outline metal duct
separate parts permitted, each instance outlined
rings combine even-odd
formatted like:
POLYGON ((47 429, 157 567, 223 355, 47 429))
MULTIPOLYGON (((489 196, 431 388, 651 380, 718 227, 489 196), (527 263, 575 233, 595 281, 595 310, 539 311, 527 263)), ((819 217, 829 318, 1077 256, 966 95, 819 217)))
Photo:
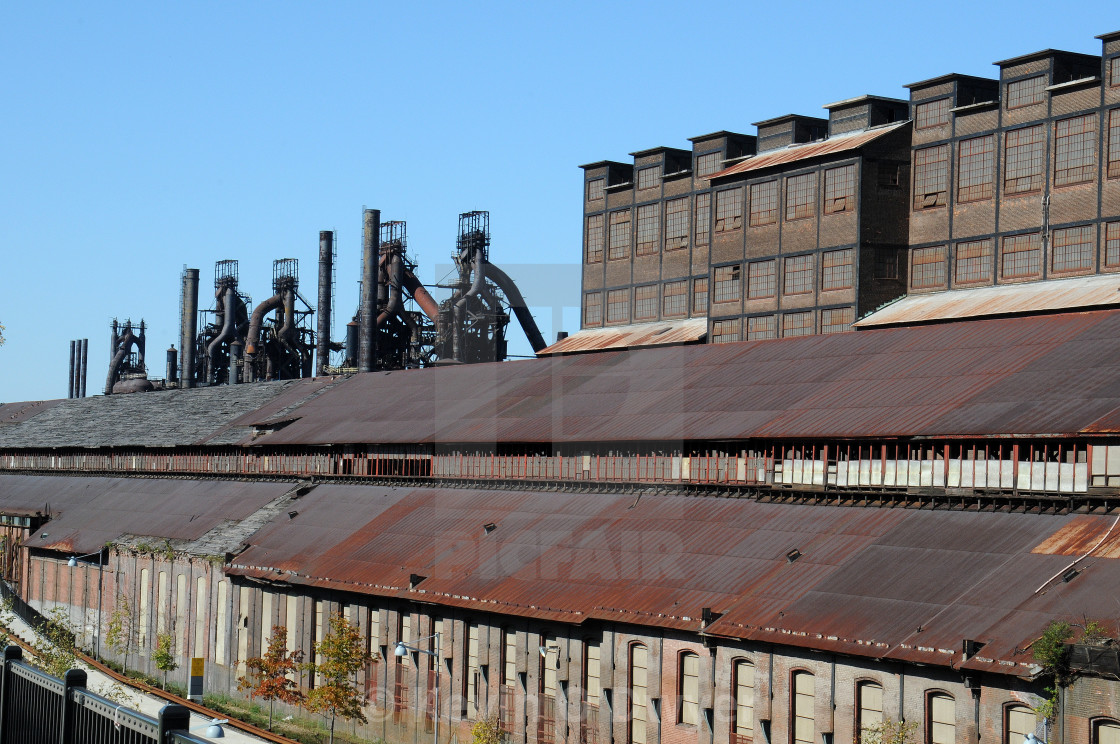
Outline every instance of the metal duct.
POLYGON ((424 313, 436 325, 437 333, 439 328, 440 312, 438 304, 410 269, 405 268, 403 271, 402 284, 419 306, 424 313))
POLYGON ((453 307, 452 356, 455 361, 462 362, 461 338, 463 323, 463 313, 468 299, 478 294, 485 285, 486 272, 483 251, 480 247, 474 250, 473 263, 474 278, 466 293, 459 296, 453 307))
POLYGON ((329 231, 320 231, 317 332, 316 361, 316 376, 323 376, 329 361, 332 310, 331 305, 332 296, 333 254, 333 233, 329 231))
POLYGON ((347 324, 346 329, 345 355, 347 360, 351 366, 357 366, 357 351, 360 345, 360 340, 359 323, 355 320, 347 324))
POLYGON ((78 340, 70 340, 69 378, 68 389, 68 399, 76 398, 77 380, 77 372, 78 356, 77 352, 78 340))
POLYGON ((257 306, 252 313, 244 350, 247 357, 252 358, 256 355, 262 323, 267 313, 284 305, 284 296, 278 293, 257 306))
POLYGON ((179 380, 181 389, 193 387, 195 356, 195 341, 197 330, 197 316, 199 269, 186 268, 182 276, 182 309, 180 347, 182 355, 182 363, 179 380))
POLYGON ((366 209, 363 216, 363 266, 361 300, 359 311, 360 337, 360 345, 358 357, 358 368, 360 372, 370 372, 374 370, 376 355, 376 310, 377 280, 380 234, 380 211, 373 209, 366 209))
POLYGON ((177 351, 172 344, 166 353, 166 381, 169 383, 177 377, 178 357, 177 351))
POLYGON ((133 334, 130 323, 126 323, 123 328, 123 332, 119 337, 115 332, 113 335, 117 342, 111 362, 104 391, 105 396, 113 394, 113 385, 120 367, 132 346, 137 343, 137 337, 133 334))
POLYGON ((377 318, 377 326, 382 325, 389 317, 396 315, 401 306, 401 294, 403 267, 403 262, 399 254, 394 253, 391 260, 389 270, 389 289, 388 300, 384 308, 377 318))
POLYGON ((79 360, 78 383, 79 384, 77 397, 82 398, 86 397, 86 390, 88 367, 88 338, 80 340, 79 360))
POLYGON ((492 263, 487 263, 486 275, 498 285, 505 295, 529 342, 535 353, 545 348, 546 344, 527 306, 523 297, 511 279, 500 269, 492 263))
POLYGON ((243 356, 243 347, 241 341, 235 338, 230 344, 230 366, 228 378, 228 384, 239 384, 242 380, 242 366, 240 363, 243 356))
POLYGON ((282 344, 290 349, 294 349, 296 332, 294 316, 295 312, 295 288, 289 287, 283 291, 283 306, 284 318, 283 323, 278 331, 278 336, 282 344))
MULTIPOLYGON (((216 357, 222 343, 229 341, 233 338, 235 326, 235 314, 237 298, 236 290, 233 286, 225 287, 225 298, 223 304, 223 327, 218 336, 207 346, 208 368, 208 376, 213 377, 216 357)), ((219 297, 222 291, 220 287, 217 292, 219 297)))

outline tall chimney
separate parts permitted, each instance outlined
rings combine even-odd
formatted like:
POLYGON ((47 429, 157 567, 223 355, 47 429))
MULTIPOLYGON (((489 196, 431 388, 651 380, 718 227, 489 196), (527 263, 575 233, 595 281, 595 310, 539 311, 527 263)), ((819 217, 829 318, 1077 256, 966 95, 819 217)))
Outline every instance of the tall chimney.
POLYGON ((331 304, 332 295, 331 281, 333 273, 333 233, 329 231, 320 231, 319 236, 318 314, 317 321, 316 376, 323 376, 328 365, 329 357, 332 311, 331 304))
POLYGON ((86 397, 86 384, 88 369, 88 338, 79 340, 80 346, 78 376, 78 380, 77 397, 82 398, 86 397))
POLYGON ((71 340, 70 345, 70 358, 68 394, 68 398, 72 399, 76 397, 76 390, 77 370, 76 366, 78 358, 77 353, 78 342, 75 340, 71 340))
POLYGON ((380 210, 366 209, 364 213, 363 226, 363 266, 360 311, 360 349, 358 364, 359 372, 371 372, 374 368, 376 353, 376 321, 377 277, 380 241, 380 210))
POLYGON ((180 349, 181 353, 180 388, 193 388, 193 383, 195 359, 195 339, 197 332, 197 316, 199 269, 195 268, 185 268, 182 277, 182 306, 180 349))
POLYGON ((166 383, 170 383, 176 379, 178 363, 177 351, 172 344, 166 353, 166 383))

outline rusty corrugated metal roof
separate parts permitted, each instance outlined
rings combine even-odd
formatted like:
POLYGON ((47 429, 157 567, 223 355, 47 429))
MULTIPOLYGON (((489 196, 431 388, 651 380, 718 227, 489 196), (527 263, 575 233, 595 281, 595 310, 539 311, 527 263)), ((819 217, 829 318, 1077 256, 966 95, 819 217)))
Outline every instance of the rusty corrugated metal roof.
POLYGON ((771 438, 857 438, 1075 434, 1120 417, 1120 310, 970 321, 768 341, 580 354, 512 362, 356 375, 293 410, 294 423, 253 442, 264 445, 315 445, 337 443, 443 443, 653 441, 771 438))
POLYGON ((1093 545, 1108 533, 1116 518, 767 504, 754 501, 676 497, 445 489, 410 489, 323 485, 300 499, 298 517, 278 516, 253 536, 228 572, 264 579, 577 624, 597 620, 698 631, 704 606, 723 615, 706 629, 710 634, 946 666, 960 663, 961 642, 967 637, 988 644, 968 665, 1003 674, 1022 674, 1031 660, 1027 646, 1053 618, 1109 615, 1120 580, 1120 530, 1114 531, 1072 582, 1045 582, 1072 560, 1042 548, 1072 529, 1093 545), (412 574, 426 577, 413 589, 408 585, 412 574), (794 561, 786 559, 792 548, 801 552, 794 561))
POLYGON ((821 141, 795 144, 754 156, 709 176, 714 180, 729 176, 750 172, 818 157, 848 152, 863 146, 889 133, 908 125, 910 122, 899 122, 853 133, 834 136, 821 141))
POLYGON ((1026 283, 944 291, 906 296, 854 323, 859 328, 922 323, 976 317, 1064 311, 1114 306, 1120 305, 1120 275, 1101 275, 1026 283))
POLYGON ((590 329, 583 330, 537 352, 537 356, 545 356, 583 352, 695 343, 703 339, 707 331, 707 321, 705 317, 685 320, 666 321, 590 329))

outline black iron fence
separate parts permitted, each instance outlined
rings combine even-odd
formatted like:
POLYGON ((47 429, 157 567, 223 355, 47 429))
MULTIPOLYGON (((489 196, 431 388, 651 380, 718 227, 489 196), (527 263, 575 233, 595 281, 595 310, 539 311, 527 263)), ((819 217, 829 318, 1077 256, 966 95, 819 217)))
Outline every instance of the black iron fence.
POLYGON ((86 672, 75 669, 68 671, 64 679, 59 680, 23 662, 22 649, 11 645, 4 649, 0 680, 0 744, 205 744, 205 740, 189 734, 190 713, 186 707, 174 704, 166 704, 154 718, 121 706, 86 689, 86 672))

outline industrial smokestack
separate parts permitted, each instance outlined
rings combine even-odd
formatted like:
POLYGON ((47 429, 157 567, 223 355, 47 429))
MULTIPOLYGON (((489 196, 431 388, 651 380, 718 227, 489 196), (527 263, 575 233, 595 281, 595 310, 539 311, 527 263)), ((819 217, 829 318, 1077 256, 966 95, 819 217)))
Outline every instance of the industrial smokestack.
POLYGON ((331 304, 332 295, 331 281, 333 274, 333 232, 320 230, 318 292, 317 341, 316 354, 316 376, 323 376, 328 365, 329 357, 332 311, 331 304))
POLYGON ((195 357, 195 340, 196 334, 199 273, 199 269, 185 268, 182 277, 182 297, 181 306, 182 310, 180 347, 182 358, 182 362, 179 379, 181 388, 193 388, 195 357))
POLYGON ((78 356, 77 351, 78 343, 75 339, 70 341, 70 349, 68 398, 72 399, 76 397, 77 381, 77 366, 78 356))
POLYGON ((79 343, 80 348, 79 353, 78 386, 77 397, 82 398, 86 397, 86 384, 88 368, 88 338, 86 339, 81 339, 79 343))
POLYGON ((380 235, 380 210, 366 209, 363 218, 363 263, 361 301, 359 311, 360 333, 360 346, 358 358, 358 368, 360 372, 370 372, 374 369, 376 354, 376 319, 377 281, 380 235))
POLYGON ((176 379, 178 362, 177 357, 177 351, 174 345, 171 345, 166 354, 166 382, 169 383, 176 379))

